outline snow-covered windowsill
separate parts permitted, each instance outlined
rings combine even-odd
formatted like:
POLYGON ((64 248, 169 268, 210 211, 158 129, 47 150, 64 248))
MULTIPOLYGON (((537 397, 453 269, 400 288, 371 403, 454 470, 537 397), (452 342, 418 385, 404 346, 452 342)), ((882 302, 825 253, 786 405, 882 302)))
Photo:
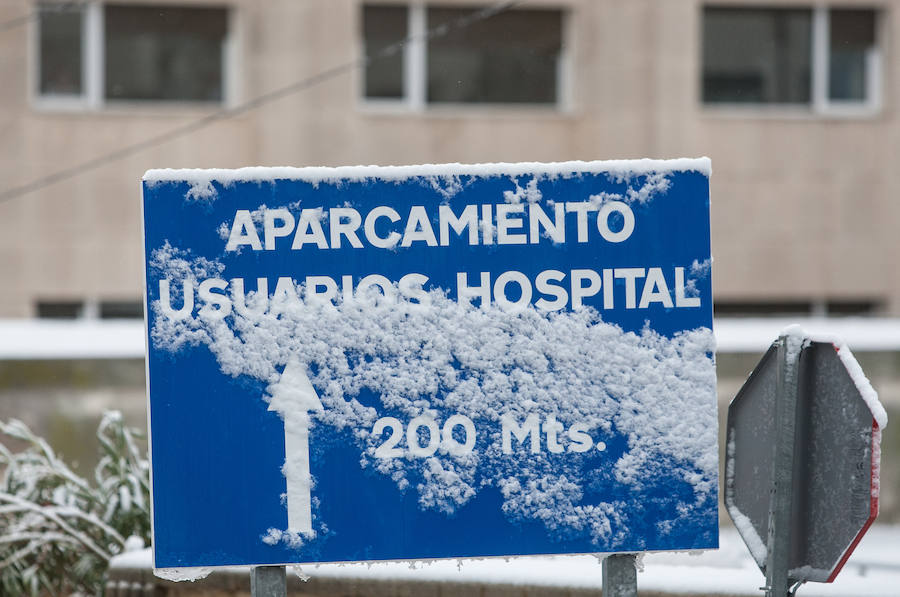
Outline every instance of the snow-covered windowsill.
MULTIPOLYGON (((145 329, 143 320, 68 320, 0 319, 0 359, 11 360, 68 359, 132 359, 143 358, 145 353, 145 329)), ((715 320, 714 327, 719 353, 761 353, 776 339, 781 331, 791 324, 799 324, 810 333, 840 336, 854 352, 887 352, 900 351, 900 318, 720 318, 715 320)))

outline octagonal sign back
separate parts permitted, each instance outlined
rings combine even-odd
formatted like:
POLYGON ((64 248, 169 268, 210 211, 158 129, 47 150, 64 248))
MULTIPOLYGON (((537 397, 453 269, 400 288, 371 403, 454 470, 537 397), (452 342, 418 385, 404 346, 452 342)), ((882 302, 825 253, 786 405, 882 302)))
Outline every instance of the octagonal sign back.
MULTIPOLYGON (((855 359, 846 347, 827 341, 805 341, 799 358, 798 385, 789 576, 796 581, 832 582, 877 514, 881 429, 886 421, 883 409, 855 359)), ((765 574, 771 486, 773 482, 778 359, 777 342, 765 354, 728 408, 725 503, 731 517, 761 569, 765 574)))

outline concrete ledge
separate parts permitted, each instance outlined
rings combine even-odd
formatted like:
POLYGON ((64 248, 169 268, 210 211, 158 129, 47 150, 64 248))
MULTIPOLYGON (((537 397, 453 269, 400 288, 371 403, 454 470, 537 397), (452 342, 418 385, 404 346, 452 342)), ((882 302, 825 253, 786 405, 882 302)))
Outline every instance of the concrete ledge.
MULTIPOLYGON (((598 597, 603 593, 599 586, 591 588, 568 588, 563 586, 495 584, 475 582, 436 580, 413 581, 401 579, 377 579, 321 577, 314 576, 305 582, 290 572, 288 578, 288 595, 300 597, 545 597, 598 597)), ((249 569, 230 569, 216 571, 200 581, 173 582, 156 578, 149 569, 125 568, 113 568, 106 586, 106 597, 250 597, 249 569)), ((640 597, 669 597, 677 593, 645 591, 639 589, 640 597)), ((725 597, 725 593, 692 593, 697 597, 725 597)))

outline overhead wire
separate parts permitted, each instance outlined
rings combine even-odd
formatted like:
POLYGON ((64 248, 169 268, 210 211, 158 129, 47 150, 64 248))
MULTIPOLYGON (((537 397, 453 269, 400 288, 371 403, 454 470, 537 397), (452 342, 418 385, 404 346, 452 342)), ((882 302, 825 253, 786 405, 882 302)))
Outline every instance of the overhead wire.
POLYGON ((231 118, 316 86, 338 76, 367 66, 372 63, 394 55, 412 42, 424 42, 460 30, 505 11, 522 2, 522 0, 505 0, 434 27, 419 35, 409 35, 371 55, 367 55, 324 70, 316 74, 260 95, 237 105, 223 108, 192 121, 164 132, 58 171, 19 186, 0 192, 0 203, 6 202, 121 160, 178 138, 184 137, 207 127, 216 122, 231 118))

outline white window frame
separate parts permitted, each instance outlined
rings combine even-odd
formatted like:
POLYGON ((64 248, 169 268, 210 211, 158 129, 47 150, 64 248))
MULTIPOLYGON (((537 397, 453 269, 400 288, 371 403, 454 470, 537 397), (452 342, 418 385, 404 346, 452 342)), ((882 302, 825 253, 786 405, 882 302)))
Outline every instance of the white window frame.
MULTIPOLYGON (((875 44, 866 57, 866 98, 860 101, 850 100, 833 100, 828 97, 830 84, 830 23, 831 11, 841 9, 845 6, 818 3, 810 6, 790 5, 785 8, 809 8, 811 12, 811 97, 809 103, 798 104, 776 103, 750 103, 704 102, 701 95, 700 102, 703 108, 710 113, 735 112, 745 115, 751 113, 766 115, 806 115, 836 117, 871 117, 879 114, 883 106, 883 84, 884 8, 874 5, 861 5, 856 8, 863 10, 872 10, 875 14, 875 44)), ((755 3, 727 5, 736 7, 758 7, 755 3)), ((758 5, 762 8, 779 8, 771 5, 758 5)), ((702 78, 702 63, 700 69, 702 78)))
POLYGON ((866 90, 864 99, 860 101, 852 100, 834 100, 828 97, 830 86, 830 22, 832 10, 840 7, 819 4, 813 7, 812 38, 812 105, 815 113, 838 116, 865 116, 880 112, 882 103, 882 52, 881 9, 874 7, 861 6, 860 9, 873 10, 875 14, 875 42, 873 48, 866 54, 865 67, 866 90))
MULTIPOLYGON (((570 48, 572 31, 569 12, 565 7, 557 7, 561 14, 561 47, 557 65, 556 90, 556 101, 552 103, 497 103, 427 102, 427 8, 428 2, 411 1, 405 4, 407 11, 407 43, 402 47, 403 81, 403 94, 401 98, 371 98, 366 96, 365 84, 366 68, 359 69, 358 86, 361 105, 368 109, 408 112, 417 112, 451 110, 482 111, 536 110, 557 113, 571 112, 571 86, 572 74, 570 48)), ((361 45, 365 46, 364 38, 361 45)))
MULTIPOLYGON (((32 105, 39 109, 51 111, 95 111, 110 107, 133 106, 152 106, 155 110, 168 105, 179 108, 194 107, 203 109, 227 107, 233 105, 236 96, 237 78, 235 73, 237 57, 234 8, 226 6, 227 29, 222 48, 222 101, 137 100, 119 99, 109 100, 105 98, 105 42, 104 1, 89 1, 81 4, 82 18, 81 44, 82 92, 77 95, 47 94, 40 91, 41 67, 40 51, 40 19, 33 19, 31 29, 32 48, 30 64, 32 105)), ((152 4, 155 0, 147 0, 146 4, 152 4)))

